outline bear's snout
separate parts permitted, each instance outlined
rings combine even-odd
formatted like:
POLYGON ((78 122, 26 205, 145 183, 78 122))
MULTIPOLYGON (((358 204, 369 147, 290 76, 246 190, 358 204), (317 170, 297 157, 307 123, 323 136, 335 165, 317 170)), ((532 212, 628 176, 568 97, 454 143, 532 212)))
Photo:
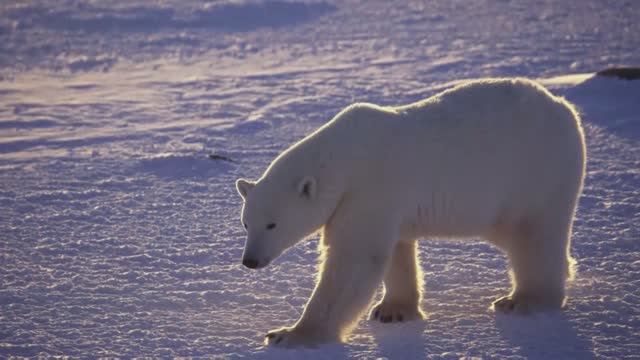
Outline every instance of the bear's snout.
POLYGON ((271 258, 263 258, 258 260, 254 258, 250 257, 243 257, 242 264, 248 268, 253 269, 257 269, 265 267, 270 264, 271 260, 271 258))
POLYGON ((247 267, 253 269, 257 268, 259 263, 257 260, 253 259, 243 259, 243 260, 242 264, 247 267))

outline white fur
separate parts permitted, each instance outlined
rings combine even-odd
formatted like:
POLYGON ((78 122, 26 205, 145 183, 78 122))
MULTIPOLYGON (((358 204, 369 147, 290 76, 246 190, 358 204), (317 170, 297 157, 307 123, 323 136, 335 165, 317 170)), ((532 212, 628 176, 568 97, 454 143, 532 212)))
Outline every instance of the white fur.
POLYGON ((569 246, 572 221, 585 170, 585 145, 579 118, 572 106, 535 83, 524 79, 491 79, 469 82, 417 103, 398 107, 384 107, 368 104, 355 104, 345 109, 328 123, 281 154, 256 183, 238 180, 238 189, 245 201, 241 219, 249 227, 244 259, 254 259, 258 267, 265 266, 289 247, 316 231, 322 231, 322 261, 318 283, 300 319, 294 326, 274 331, 267 336, 267 343, 280 346, 313 345, 330 341, 342 341, 366 309, 379 283, 384 280, 385 292, 383 300, 371 311, 371 316, 384 322, 424 318, 420 308, 422 276, 418 267, 415 241, 420 238, 440 237, 458 238, 483 237, 505 251, 511 261, 513 286, 511 294, 493 303, 496 309, 509 312, 562 307, 565 297, 565 283, 571 273, 569 246), (277 224, 274 229, 266 229, 269 223, 277 224))

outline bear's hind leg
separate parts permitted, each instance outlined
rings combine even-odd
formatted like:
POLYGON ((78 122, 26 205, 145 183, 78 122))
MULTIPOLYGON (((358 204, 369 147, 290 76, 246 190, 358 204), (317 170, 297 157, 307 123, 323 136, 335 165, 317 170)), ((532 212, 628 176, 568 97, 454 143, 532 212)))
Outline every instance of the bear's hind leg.
POLYGON ((422 284, 422 277, 418 262, 417 253, 417 241, 411 241, 409 242, 398 242, 395 246, 391 262, 385 274, 384 283, 385 292, 382 301, 373 307, 370 316, 370 320, 378 320, 384 323, 407 321, 426 318, 420 308, 422 284))
POLYGON ((513 238, 505 248, 511 264, 513 288, 511 294, 497 300, 492 304, 495 310, 506 313, 511 312, 527 313, 531 311, 549 309, 559 309, 564 305, 565 297, 565 284, 570 275, 570 265, 569 246, 572 218, 567 219, 554 213, 558 217, 550 216, 540 222, 524 222, 518 226, 513 238))

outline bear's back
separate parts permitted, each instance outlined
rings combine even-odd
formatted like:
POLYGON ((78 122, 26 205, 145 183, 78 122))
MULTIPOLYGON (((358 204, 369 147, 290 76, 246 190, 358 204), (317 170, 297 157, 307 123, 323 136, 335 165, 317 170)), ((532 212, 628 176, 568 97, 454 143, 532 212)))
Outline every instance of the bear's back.
POLYGON ((528 128, 537 128, 548 122, 545 127, 575 128, 580 126, 577 114, 571 105, 562 99, 554 96, 539 84, 527 79, 517 78, 513 79, 486 79, 468 82, 412 104, 394 108, 415 121, 428 122, 425 126, 435 127, 434 131, 459 128, 463 130, 496 128, 495 130, 507 129, 511 127, 528 128))
POLYGON ((365 104, 357 104, 348 108, 338 117, 334 131, 340 141, 342 161, 349 166, 340 166, 363 185, 363 191, 384 194, 406 193, 406 198, 415 199, 424 195, 424 189, 446 189, 447 197, 459 199, 477 199, 472 204, 497 204, 508 197, 521 196, 522 189, 528 189, 532 197, 547 193, 561 179, 580 179, 584 170, 584 142, 578 115, 570 105, 534 82, 520 79, 488 80, 471 82, 410 105, 388 108, 365 104))
POLYGON ((474 81, 451 89, 419 102, 404 106, 388 107, 360 103, 349 106, 328 123, 291 148, 277 160, 283 178, 298 174, 312 174, 326 182, 367 184, 361 188, 365 192, 394 194, 400 189, 406 189, 407 196, 414 197, 425 188, 445 187, 461 196, 475 194, 479 189, 488 197, 481 202, 499 201, 497 194, 517 193, 528 183, 537 182, 540 193, 558 181, 558 177, 577 178, 584 172, 584 141, 578 117, 571 105, 531 81, 518 79, 474 81))

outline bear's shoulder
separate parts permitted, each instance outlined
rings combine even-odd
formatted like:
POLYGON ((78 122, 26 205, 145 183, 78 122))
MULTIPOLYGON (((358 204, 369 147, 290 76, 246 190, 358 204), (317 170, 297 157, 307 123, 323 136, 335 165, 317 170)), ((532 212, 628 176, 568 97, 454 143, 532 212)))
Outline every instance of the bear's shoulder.
POLYGON ((382 106, 370 103, 360 102, 348 106, 339 113, 335 118, 336 121, 344 122, 348 122, 371 121, 378 118, 382 118, 391 115, 397 114, 397 109, 390 107, 382 106))

